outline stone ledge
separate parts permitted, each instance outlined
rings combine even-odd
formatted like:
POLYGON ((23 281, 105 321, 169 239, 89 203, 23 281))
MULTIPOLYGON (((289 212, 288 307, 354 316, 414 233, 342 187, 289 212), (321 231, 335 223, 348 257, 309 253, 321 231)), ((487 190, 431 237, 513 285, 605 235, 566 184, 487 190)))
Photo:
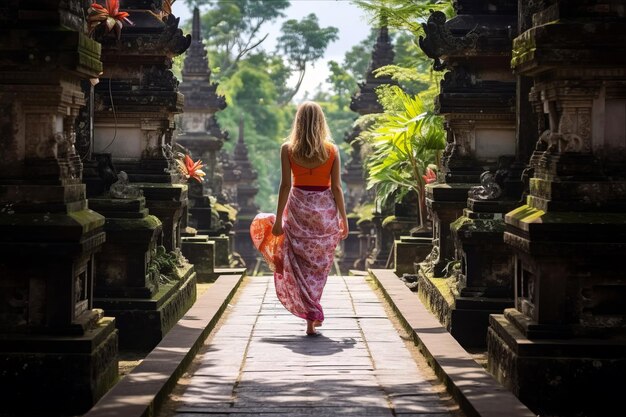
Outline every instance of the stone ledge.
POLYGON ((418 298, 391 270, 371 269, 370 274, 378 284, 403 325, 410 333, 414 341, 444 384, 467 415, 475 417, 537 417, 510 392, 498 383, 485 369, 478 365, 427 309, 418 298))
POLYGON ((180 377, 186 370, 220 317, 242 280, 242 275, 221 275, 215 282, 197 301, 167 334, 163 339, 137 367, 109 391, 84 417, 154 417, 180 377))

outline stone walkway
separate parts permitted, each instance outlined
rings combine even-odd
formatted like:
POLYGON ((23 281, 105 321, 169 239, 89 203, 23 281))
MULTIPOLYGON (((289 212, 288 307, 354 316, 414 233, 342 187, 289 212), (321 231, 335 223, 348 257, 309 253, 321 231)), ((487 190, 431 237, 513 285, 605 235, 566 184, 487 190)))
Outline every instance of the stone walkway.
POLYGON ((450 417, 449 409, 419 368, 386 314, 384 308, 364 277, 329 277, 322 302, 325 308, 326 320, 318 337, 306 337, 304 322, 288 313, 276 298, 272 277, 249 277, 234 306, 199 358, 184 394, 179 397, 173 396, 168 408, 174 407, 175 417, 270 416, 357 416, 450 417))

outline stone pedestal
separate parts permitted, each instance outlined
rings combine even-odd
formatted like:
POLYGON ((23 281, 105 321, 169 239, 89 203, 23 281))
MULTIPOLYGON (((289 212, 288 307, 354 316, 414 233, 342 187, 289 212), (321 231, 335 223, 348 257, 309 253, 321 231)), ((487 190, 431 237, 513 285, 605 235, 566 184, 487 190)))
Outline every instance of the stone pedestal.
POLYGON ((106 217, 105 230, 108 238, 102 250, 96 257, 96 284, 94 290, 94 304, 116 318, 120 336, 120 348, 149 351, 159 342, 172 325, 172 319, 155 320, 154 318, 172 314, 164 311, 164 306, 177 304, 189 306, 195 301, 195 292, 187 290, 184 284, 182 290, 173 291, 169 282, 165 282, 156 263, 157 246, 162 239, 162 224, 158 218, 148 214, 143 197, 132 199, 118 199, 99 197, 90 200, 91 207, 106 217))
POLYGON ((450 232, 450 224, 459 217, 461 216, 466 205, 467 197, 467 193, 473 184, 458 183, 427 184, 425 188, 426 198, 426 204, 433 226, 433 250, 424 264, 421 270, 420 274, 426 274, 435 277, 442 277, 446 275, 444 271, 450 262, 454 261, 454 244, 450 232))
POLYGON ((369 254, 365 263, 366 269, 373 268, 386 268, 389 261, 394 240, 393 231, 388 227, 382 226, 386 216, 380 213, 375 213, 372 220, 375 230, 375 235, 374 237, 375 241, 373 249, 370 254, 369 254))
POLYGON ((342 241, 342 255, 339 262, 340 268, 343 274, 347 274, 349 270, 355 268, 355 263, 359 258, 360 246, 360 242, 359 238, 360 232, 357 225, 358 218, 353 214, 348 215, 348 219, 349 233, 347 238, 342 241))
POLYGON ((359 231, 359 259, 355 261, 354 268, 358 270, 366 270, 367 267, 366 262, 375 245, 375 232, 374 223, 368 219, 362 219, 357 222, 357 226, 359 231))
POLYGON ((152 215, 156 216, 163 224, 163 245, 169 252, 181 247, 181 224, 183 216, 186 212, 188 202, 187 193, 187 185, 183 184, 151 183, 135 183, 133 185, 142 190, 146 200, 146 205, 152 215))
POLYGON ((211 241, 207 235, 197 235, 192 237, 184 237, 182 241, 182 246, 181 250, 183 255, 193 264, 197 275, 197 280, 200 282, 208 282, 212 281, 216 278, 215 273, 215 242, 211 241))
POLYGON ((456 257, 460 262, 456 282, 452 289, 454 296, 454 305, 451 309, 450 332, 463 347, 485 347, 490 314, 501 314, 505 308, 513 307, 513 282, 514 260, 510 248, 503 244, 504 222, 503 212, 517 204, 512 201, 478 201, 469 199, 469 208, 465 209, 463 215, 451 224, 450 228, 455 244, 456 257))
MULTIPOLYGON (((142 191, 146 209, 162 223, 162 236, 140 236, 123 238, 126 231, 117 231, 116 247, 110 248, 121 258, 126 254, 125 263, 134 264, 135 251, 119 252, 129 240, 137 243, 135 249, 144 255, 137 261, 138 269, 122 279, 144 281, 141 296, 131 297, 124 293, 117 295, 109 290, 98 299, 98 304, 117 319, 121 335, 121 343, 125 348, 147 350, 152 349, 195 300, 195 274, 190 264, 185 264, 179 256, 182 229, 187 226, 188 188, 177 169, 176 159, 182 159, 180 146, 175 143, 175 116, 183 111, 183 96, 178 91, 178 81, 171 71, 172 58, 184 52, 190 45, 192 39, 178 28, 179 20, 168 12, 162 1, 125 0, 122 5, 133 24, 123 26, 119 39, 97 30, 94 35, 102 44, 104 69, 99 82, 94 88, 94 132, 93 149, 96 154, 109 154, 117 173, 125 172, 132 186, 142 191), (157 253, 151 253, 158 239, 157 253)), ((134 219, 133 226, 149 235, 149 221, 140 216, 134 219)), ((119 219, 115 213, 107 213, 107 220, 112 225, 128 223, 127 219, 119 219)), ((124 282, 125 287, 131 287, 130 282, 124 282)))
POLYGON ((415 264, 423 261, 432 250, 432 238, 401 236, 400 239, 395 240, 394 245, 394 272, 400 277, 404 274, 416 274, 415 264))
POLYGON ((97 77, 102 69, 99 44, 85 36, 81 1, 36 1, 16 2, 5 8, 5 18, 0 29, 0 104, 2 111, 0 145, 0 275, 2 283, 0 294, 0 378, 2 411, 8 414, 55 415, 75 415, 85 413, 117 380, 117 333, 114 319, 103 317, 102 310, 93 309, 94 255, 105 243, 104 218, 88 208, 84 186, 81 182, 83 166, 75 145, 75 120, 84 101, 81 80, 97 77))
POLYGON ((98 304, 109 314, 116 317, 117 327, 120 333, 120 346, 130 350, 150 351, 156 346, 193 304, 196 299, 196 274, 193 266, 187 263, 176 269, 176 278, 166 280, 160 283, 158 290, 151 298, 144 299, 132 298, 114 298, 98 299, 98 304))
POLYGON ((226 235, 222 235, 218 236, 212 236, 211 239, 215 244, 214 248, 215 252, 215 266, 219 268, 229 267, 230 265, 229 255, 230 241, 229 237, 226 235))
POLYGON ((94 291, 96 305, 104 298, 151 298, 158 290, 158 271, 150 270, 151 260, 162 235, 162 225, 158 218, 149 214, 145 207, 145 198, 127 199, 118 199, 98 197, 90 199, 91 207, 106 218, 105 229, 107 236, 107 240, 101 251, 96 258, 96 281, 94 291))

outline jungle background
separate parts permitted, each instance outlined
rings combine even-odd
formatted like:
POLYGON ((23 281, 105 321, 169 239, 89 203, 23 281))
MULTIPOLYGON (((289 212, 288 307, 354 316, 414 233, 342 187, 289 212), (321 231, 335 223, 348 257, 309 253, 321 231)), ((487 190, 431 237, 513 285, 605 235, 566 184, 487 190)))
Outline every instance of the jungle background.
MULTIPOLYGON (((427 108, 431 108, 440 75, 430 71, 430 63, 416 43, 421 31, 421 25, 430 8, 447 9, 449 2, 432 1, 407 2, 400 0, 355 1, 357 5, 367 11, 372 29, 367 37, 350 48, 340 62, 330 60, 327 86, 320 85, 313 91, 294 99, 302 86, 302 80, 306 71, 315 71, 314 64, 322 58, 330 43, 337 39, 338 28, 320 26, 318 16, 313 12, 300 20, 292 19, 284 21, 274 51, 270 52, 260 47, 267 41, 265 27, 283 16, 290 4, 290 0, 185 0, 185 5, 190 9, 199 6, 201 13, 202 30, 212 72, 212 81, 219 83, 218 93, 227 97, 228 108, 216 114, 221 127, 231 135, 224 148, 231 153, 237 138, 240 117, 244 120, 246 142, 249 148, 249 157, 258 171, 259 191, 256 200, 262 211, 275 211, 278 185, 280 178, 279 147, 289 133, 297 104, 305 99, 317 101, 324 109, 333 139, 340 149, 345 164, 351 146, 343 140, 357 120, 357 114, 350 110, 351 96, 358 91, 358 84, 365 78, 380 21, 387 21, 395 49, 395 66, 383 69, 399 82, 400 88, 385 88, 378 92, 387 117, 403 111, 403 99, 415 97, 419 94, 427 108), (298 80, 295 86, 289 88, 287 80, 295 74, 298 80)), ((383 113, 368 122, 369 132, 389 122, 383 113)), ((185 55, 175 58, 174 74, 182 81, 181 71, 185 55)), ((185 31, 190 32, 191 21, 184 22, 185 31)))

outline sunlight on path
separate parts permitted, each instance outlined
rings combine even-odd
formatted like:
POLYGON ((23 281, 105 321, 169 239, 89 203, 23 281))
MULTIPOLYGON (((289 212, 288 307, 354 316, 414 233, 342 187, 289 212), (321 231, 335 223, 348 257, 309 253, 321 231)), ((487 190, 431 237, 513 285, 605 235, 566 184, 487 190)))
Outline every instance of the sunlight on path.
POLYGON ((305 323, 287 312, 276 298, 272 277, 250 277, 224 323, 208 345, 182 397, 174 398, 175 417, 277 415, 284 416, 402 416, 406 417, 449 416, 447 408, 416 364, 407 348, 388 318, 378 298, 363 277, 330 277, 322 301, 327 319, 319 337, 309 337, 304 334, 305 323))

